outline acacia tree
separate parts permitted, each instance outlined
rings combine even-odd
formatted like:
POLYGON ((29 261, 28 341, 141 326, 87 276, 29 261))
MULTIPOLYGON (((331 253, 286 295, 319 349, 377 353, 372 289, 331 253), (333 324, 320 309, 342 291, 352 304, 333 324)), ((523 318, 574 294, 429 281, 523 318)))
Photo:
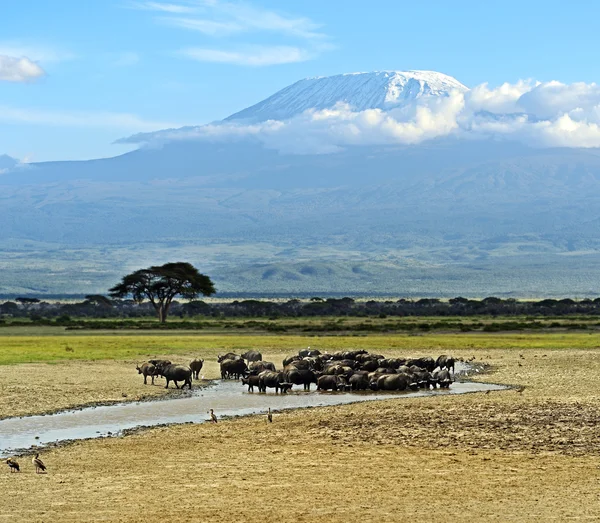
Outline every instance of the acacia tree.
POLYGON ((114 298, 123 298, 131 296, 135 302, 140 303, 148 299, 155 309, 160 322, 165 322, 173 299, 178 296, 188 299, 196 299, 199 295, 210 296, 216 292, 213 283, 209 277, 200 273, 192 264, 183 262, 166 263, 161 266, 153 266, 146 269, 141 269, 123 277, 121 282, 109 290, 110 296, 114 298))

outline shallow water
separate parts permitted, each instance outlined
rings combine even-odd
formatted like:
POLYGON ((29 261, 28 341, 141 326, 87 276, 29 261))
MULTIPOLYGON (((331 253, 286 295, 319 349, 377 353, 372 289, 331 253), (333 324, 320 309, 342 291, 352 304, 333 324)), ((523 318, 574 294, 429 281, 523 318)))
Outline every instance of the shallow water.
POLYGON ((88 408, 49 415, 23 417, 0 420, 0 456, 7 456, 16 451, 21 451, 36 445, 41 446, 68 440, 93 438, 115 435, 127 429, 177 423, 200 423, 208 420, 208 410, 212 407, 218 417, 266 413, 269 406, 273 411, 296 408, 328 406, 384 399, 419 397, 505 389, 502 385, 468 382, 455 382, 449 389, 426 390, 399 392, 320 392, 315 391, 305 392, 298 388, 285 394, 247 392, 247 388, 238 381, 217 381, 214 386, 192 391, 192 395, 179 398, 147 402, 128 403, 88 408))

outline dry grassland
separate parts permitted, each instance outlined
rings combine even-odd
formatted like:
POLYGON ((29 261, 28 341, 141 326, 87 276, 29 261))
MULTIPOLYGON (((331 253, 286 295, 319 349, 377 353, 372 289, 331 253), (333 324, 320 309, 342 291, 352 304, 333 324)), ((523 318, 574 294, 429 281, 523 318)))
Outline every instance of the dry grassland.
MULTIPOLYGON (((0 469, 0 521, 114 521, 133 522, 160 519, 175 521, 325 521, 329 522, 370 521, 600 521, 600 351, 589 349, 467 349, 453 350, 458 357, 473 357, 490 365, 492 371, 475 379, 512 384, 525 389, 455 396, 386 401, 277 413, 271 425, 263 417, 223 420, 216 425, 189 425, 155 429, 122 438, 81 442, 42 453, 50 473, 36 476, 28 457, 20 459, 25 472, 10 475, 7 467, 0 469)), ((123 363, 94 363, 88 380, 99 385, 71 384, 69 390, 85 404, 89 398, 112 398, 110 374, 123 363)), ((3 386, 25 368, 54 368, 54 374, 42 373, 38 383, 29 383, 30 392, 46 385, 49 405, 61 403, 60 394, 53 399, 51 382, 59 383, 64 371, 82 363, 1 367, 3 386)), ((116 379, 119 393, 146 394, 141 378, 127 367, 116 379)), ((0 415, 7 415, 10 405, 0 403, 0 415)), ((210 377, 217 370, 214 363, 205 372, 210 377)))

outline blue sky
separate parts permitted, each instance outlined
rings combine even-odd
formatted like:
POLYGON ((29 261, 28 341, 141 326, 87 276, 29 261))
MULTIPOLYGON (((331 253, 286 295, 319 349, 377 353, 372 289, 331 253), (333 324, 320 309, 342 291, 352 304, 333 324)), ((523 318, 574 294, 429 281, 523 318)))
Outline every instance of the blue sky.
POLYGON ((28 161, 93 158, 118 154, 128 149, 111 142, 134 133, 215 121, 257 102, 300 78, 354 71, 428 69, 448 73, 470 87, 489 81, 490 86, 526 79, 592 83, 599 77, 597 20, 600 14, 600 5, 587 1, 505 1, 501 3, 466 1, 403 2, 383 0, 362 1, 342 0, 265 1, 175 0, 166 1, 124 0, 3 0, 0 9, 0 151, 28 161))

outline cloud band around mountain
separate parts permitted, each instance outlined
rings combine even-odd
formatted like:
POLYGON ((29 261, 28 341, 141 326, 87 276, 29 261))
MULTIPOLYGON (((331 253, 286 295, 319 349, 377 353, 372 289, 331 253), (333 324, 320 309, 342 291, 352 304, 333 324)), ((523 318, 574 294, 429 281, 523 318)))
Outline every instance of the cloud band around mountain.
POLYGON ((418 144, 431 139, 452 136, 462 138, 490 138, 516 140, 535 147, 600 147, 600 88, 597 84, 522 81, 515 84, 506 83, 496 88, 483 84, 465 92, 451 91, 448 96, 423 96, 412 104, 387 110, 378 109, 356 110, 348 104, 340 102, 330 108, 321 110, 308 110, 286 120, 272 120, 250 124, 227 122, 136 135, 119 141, 121 143, 157 143, 175 140, 213 140, 224 141, 250 137, 260 140, 266 146, 287 153, 329 153, 351 145, 402 144, 418 144))

